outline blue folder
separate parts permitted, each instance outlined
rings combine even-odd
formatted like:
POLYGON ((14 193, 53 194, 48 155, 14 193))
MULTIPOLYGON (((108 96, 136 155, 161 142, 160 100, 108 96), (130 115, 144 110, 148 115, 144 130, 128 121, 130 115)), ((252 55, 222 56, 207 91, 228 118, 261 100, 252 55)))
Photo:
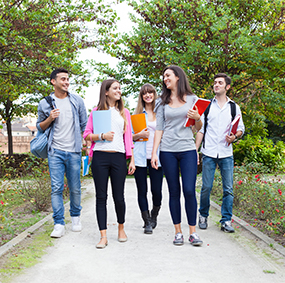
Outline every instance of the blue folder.
POLYGON ((89 174, 89 170, 90 164, 88 164, 89 158, 88 156, 83 156, 82 159, 82 176, 85 176, 89 174))
MULTIPOLYGON (((111 110, 100 110, 96 111, 93 111, 92 116, 93 114, 93 133, 95 134, 106 133, 112 130, 111 127, 111 110)), ((95 141, 98 142, 102 142, 100 141, 95 141)))

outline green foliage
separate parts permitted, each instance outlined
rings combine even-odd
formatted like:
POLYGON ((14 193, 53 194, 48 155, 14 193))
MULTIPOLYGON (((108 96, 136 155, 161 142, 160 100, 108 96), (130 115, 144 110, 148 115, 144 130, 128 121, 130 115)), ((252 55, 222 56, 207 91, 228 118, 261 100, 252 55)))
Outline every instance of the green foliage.
POLYGON ((285 168, 285 145, 282 141, 278 141, 275 145, 272 140, 264 137, 247 135, 245 138, 237 142, 234 146, 234 158, 237 165, 247 164, 254 163, 259 163, 263 166, 268 168, 267 172, 284 172, 285 168))
MULTIPOLYGON (((285 204, 284 185, 281 180, 263 176, 259 174, 255 175, 244 171, 242 167, 236 167, 234 175, 234 196, 233 213, 249 221, 251 225, 269 233, 273 233, 281 235, 285 234, 285 204)), ((220 203, 222 200, 222 180, 220 175, 218 172, 215 176, 215 180, 212 193, 220 203)), ((285 246, 285 242, 281 241, 281 245, 285 246)))
POLYGON ((265 120, 271 121, 278 125, 283 121, 285 105, 285 83, 284 76, 285 54, 285 43, 284 0, 191 0, 183 1, 179 0, 167 1, 158 0, 140 1, 128 0, 129 5, 133 7, 136 14, 131 16, 134 26, 131 33, 115 34, 111 37, 107 36, 102 39, 105 52, 121 60, 115 69, 106 64, 93 61, 95 68, 103 75, 97 80, 107 77, 115 77, 125 85, 126 94, 137 94, 142 84, 148 82, 160 89, 162 71, 166 65, 175 64, 181 66, 187 73, 191 86, 196 94, 201 97, 208 98, 213 96, 212 90, 213 76, 219 72, 226 72, 233 78, 233 83, 228 95, 236 101, 241 107, 247 132, 253 135, 267 135, 267 130, 265 120))
POLYGON ((82 92, 82 87, 89 85, 89 75, 84 63, 78 60, 79 52, 87 48, 100 46, 99 35, 103 33, 106 37, 112 30, 116 21, 116 14, 109 4, 104 4, 102 0, 56 1, 43 0, 37 1, 24 0, 20 1, 14 0, 1 0, 0 6, 0 116, 7 124, 9 140, 9 154, 12 155, 11 121, 16 116, 21 117, 29 113, 36 113, 38 101, 44 96, 48 95, 52 89, 48 79, 52 70, 57 67, 64 67, 70 71, 71 77, 70 83, 77 92, 82 92))

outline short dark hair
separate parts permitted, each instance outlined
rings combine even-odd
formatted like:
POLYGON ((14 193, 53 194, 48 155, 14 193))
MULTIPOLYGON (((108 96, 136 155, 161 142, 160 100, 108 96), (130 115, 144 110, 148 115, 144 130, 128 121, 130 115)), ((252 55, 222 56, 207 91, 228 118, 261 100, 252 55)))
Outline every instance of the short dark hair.
POLYGON ((227 74, 223 73, 219 73, 214 76, 214 80, 217 78, 224 78, 226 83, 226 87, 228 85, 231 85, 231 81, 233 81, 231 79, 227 74))
POLYGON ((50 82, 52 79, 56 79, 57 74, 61 73, 65 73, 69 74, 68 70, 67 70, 64 68, 58 68, 56 69, 51 73, 50 78, 50 82))

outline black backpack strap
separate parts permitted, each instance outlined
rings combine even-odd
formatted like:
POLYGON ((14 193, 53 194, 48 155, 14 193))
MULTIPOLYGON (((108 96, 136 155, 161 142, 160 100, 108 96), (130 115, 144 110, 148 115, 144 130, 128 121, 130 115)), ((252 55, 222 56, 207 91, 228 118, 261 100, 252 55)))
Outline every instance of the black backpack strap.
POLYGON ((204 114, 204 134, 202 140, 203 146, 205 149, 205 136, 208 122, 208 118, 207 117, 209 113, 209 112, 212 102, 213 99, 210 100, 211 102, 206 109, 203 114, 204 114))
POLYGON ((234 101, 230 101, 231 113, 232 120, 230 121, 233 121, 236 115, 236 103, 234 101))
POLYGON ((52 97, 50 96, 46 96, 48 97, 44 97, 44 98, 48 104, 49 104, 52 109, 54 108, 52 101, 53 101, 52 97))

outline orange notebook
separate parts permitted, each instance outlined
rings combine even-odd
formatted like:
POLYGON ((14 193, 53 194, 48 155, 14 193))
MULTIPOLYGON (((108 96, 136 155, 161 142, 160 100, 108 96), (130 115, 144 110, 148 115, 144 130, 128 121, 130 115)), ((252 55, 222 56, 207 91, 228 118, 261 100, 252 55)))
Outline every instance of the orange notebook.
MULTIPOLYGON (((201 116, 204 112, 210 103, 211 101, 207 99, 198 98, 198 99, 194 105, 192 109, 194 109, 194 106, 197 106, 199 115, 201 116)), ((195 125, 195 120, 193 119, 187 118, 184 124, 184 127, 187 127, 195 125)))
MULTIPOLYGON (((131 115, 131 120, 134 133, 136 134, 140 132, 144 129, 147 128, 146 119, 146 115, 143 113, 139 114, 131 115)), ((140 139, 136 141, 146 141, 149 139, 140 139)))

